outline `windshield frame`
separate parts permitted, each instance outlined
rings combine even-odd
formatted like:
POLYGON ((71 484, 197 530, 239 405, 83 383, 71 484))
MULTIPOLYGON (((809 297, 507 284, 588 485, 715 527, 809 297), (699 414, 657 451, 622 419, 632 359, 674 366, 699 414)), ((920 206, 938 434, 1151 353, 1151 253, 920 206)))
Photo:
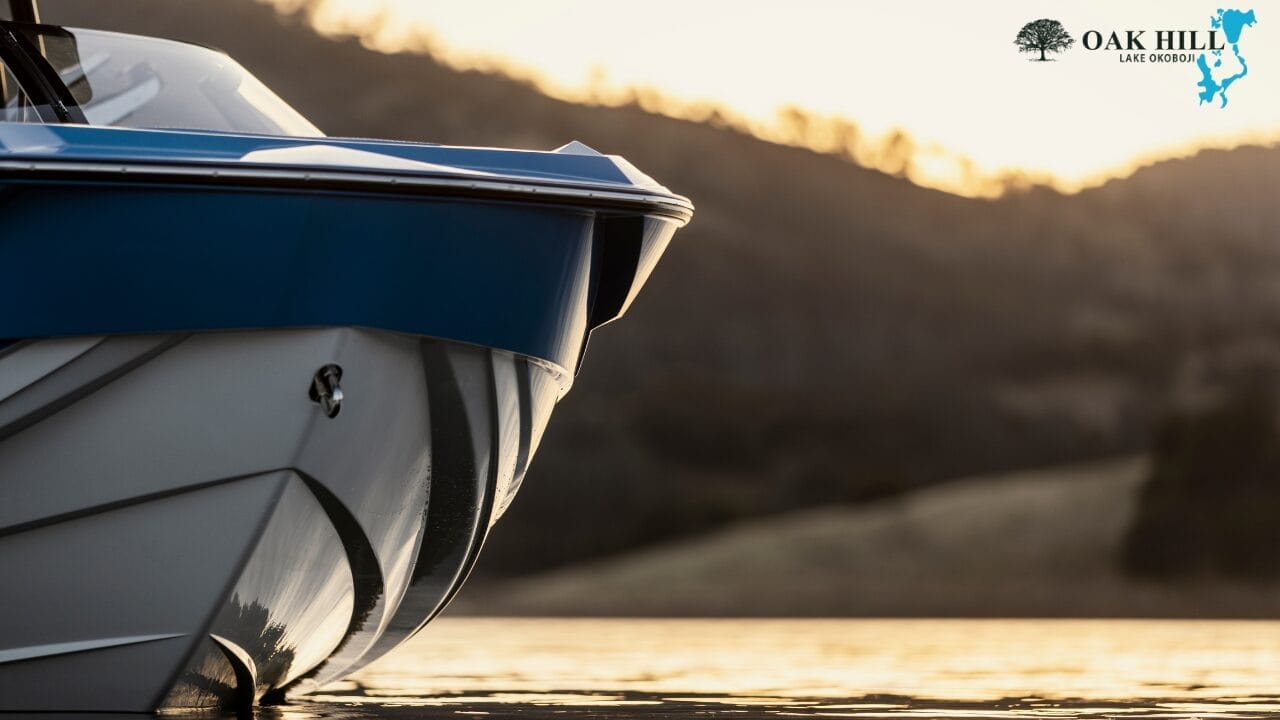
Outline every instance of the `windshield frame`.
POLYGON ((47 33, 67 34, 66 30, 56 26, 8 21, 0 21, 0 58, 17 81, 20 88, 28 97, 41 121, 48 124, 87 124, 87 120, 71 93, 53 68, 21 30, 31 28, 47 33))

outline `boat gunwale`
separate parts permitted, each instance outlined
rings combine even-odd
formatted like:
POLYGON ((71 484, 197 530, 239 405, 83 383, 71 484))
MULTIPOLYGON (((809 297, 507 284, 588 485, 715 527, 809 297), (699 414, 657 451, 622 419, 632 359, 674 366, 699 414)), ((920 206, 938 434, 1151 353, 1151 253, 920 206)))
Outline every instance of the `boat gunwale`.
POLYGON ((602 211, 627 210, 674 219, 682 227, 692 219, 692 202, 682 196, 591 182, 569 182, 512 176, 477 178, 424 173, 402 173, 328 168, 247 166, 236 163, 205 162, 177 163, 172 162, 31 158, 12 157, 0 160, 0 180, 11 179, 122 181, 178 181, 212 185, 232 185, 300 190, 351 190, 383 192, 391 194, 511 199, 583 206, 602 211))

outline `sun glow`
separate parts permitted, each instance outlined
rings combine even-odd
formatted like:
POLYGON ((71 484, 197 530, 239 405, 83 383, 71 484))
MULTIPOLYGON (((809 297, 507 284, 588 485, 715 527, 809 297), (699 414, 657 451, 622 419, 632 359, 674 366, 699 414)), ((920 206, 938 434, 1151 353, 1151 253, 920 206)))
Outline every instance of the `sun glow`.
POLYGON ((1123 65, 1115 52, 1090 52, 1077 45, 1052 63, 1031 62, 1012 44, 1019 27, 1034 17, 1056 17, 1078 38, 1088 29, 1207 28, 1214 6, 1188 0, 1156 4, 1003 0, 978 6, 929 0, 909 4, 798 0, 782 4, 650 0, 641 12, 635 5, 569 0, 263 0, 286 12, 306 12, 316 29, 333 36, 358 36, 366 46, 383 52, 426 51, 454 67, 501 72, 527 80, 549 95, 575 102, 615 105, 635 103, 652 112, 728 125, 770 141, 807 147, 905 177, 919 184, 969 196, 995 196, 1009 188, 1041 183, 1069 192, 1127 174, 1143 164, 1213 148, 1280 142, 1280 97, 1270 91, 1268 72, 1280 72, 1280 46, 1265 13, 1245 35, 1251 65, 1258 72, 1233 86, 1229 108, 1198 104, 1195 63, 1123 65))

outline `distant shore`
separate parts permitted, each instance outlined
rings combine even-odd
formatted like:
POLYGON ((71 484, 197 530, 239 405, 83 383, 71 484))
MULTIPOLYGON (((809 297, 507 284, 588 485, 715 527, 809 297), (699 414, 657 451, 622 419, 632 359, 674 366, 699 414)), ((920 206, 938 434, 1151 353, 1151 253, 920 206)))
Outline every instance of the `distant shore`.
POLYGON ((1208 582, 1169 584, 1136 581, 1121 574, 1118 557, 1148 465, 1144 457, 1130 457, 1111 461, 967 479, 868 505, 803 511, 732 527, 706 536, 529 577, 467 587, 450 610, 450 615, 651 616, 1123 617, 1274 617, 1280 614, 1280 586, 1208 582))

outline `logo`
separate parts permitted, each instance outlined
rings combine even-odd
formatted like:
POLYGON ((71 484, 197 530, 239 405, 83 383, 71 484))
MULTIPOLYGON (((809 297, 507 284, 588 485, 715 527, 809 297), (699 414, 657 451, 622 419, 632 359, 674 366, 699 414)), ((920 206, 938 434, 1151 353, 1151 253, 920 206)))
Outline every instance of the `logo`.
POLYGON ((1240 49, 1240 41, 1244 28, 1254 26, 1256 22, 1254 10, 1243 11, 1235 9, 1219 9, 1211 19, 1211 32, 1222 31, 1226 42, 1230 47, 1235 67, 1224 70, 1223 48, 1211 49, 1212 61, 1209 54, 1201 53, 1196 61, 1202 77, 1196 85, 1201 89, 1199 93, 1200 104, 1213 101, 1216 97, 1220 99, 1220 108, 1225 108, 1228 102, 1227 91, 1232 84, 1248 74, 1248 65, 1240 49))
POLYGON ((1039 19, 1028 23, 1018 32, 1014 42, 1020 52, 1039 53, 1039 57, 1031 59, 1042 62, 1052 60, 1045 54, 1061 52, 1073 46, 1075 41, 1059 21, 1050 19, 1039 19))
MULTIPOLYGON (((1139 29, 1107 30, 1089 29, 1081 34, 1081 45, 1085 51, 1114 53, 1119 63, 1138 65, 1195 65, 1196 94, 1201 105, 1216 102, 1220 109, 1228 105, 1228 88, 1249 74, 1249 69, 1242 47, 1246 30, 1257 24, 1255 10, 1219 9, 1209 18, 1209 28, 1187 29, 1139 29)), ((1061 53, 1075 45, 1075 40, 1060 21, 1043 18, 1026 23, 1017 34, 1014 43, 1019 52, 1039 55, 1030 59, 1041 62, 1051 60, 1049 53, 1061 53)))

